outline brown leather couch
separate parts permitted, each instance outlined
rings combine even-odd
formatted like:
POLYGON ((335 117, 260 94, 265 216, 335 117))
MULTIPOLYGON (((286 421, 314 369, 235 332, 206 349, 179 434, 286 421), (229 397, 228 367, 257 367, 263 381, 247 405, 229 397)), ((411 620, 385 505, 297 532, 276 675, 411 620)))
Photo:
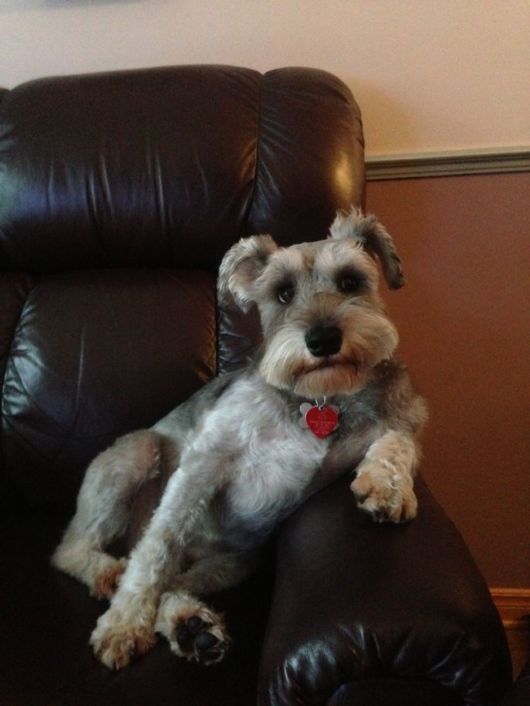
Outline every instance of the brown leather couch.
POLYGON ((502 702, 502 706, 528 706, 530 703, 530 658, 521 671, 512 687, 510 688, 502 702))
POLYGON ((313 69, 282 69, 266 73, 231 67, 192 66, 39 80, 5 92, 0 106, 0 368, 2 425, 0 467, 0 706, 233 706, 328 705, 483 706, 497 704, 510 681, 509 656, 499 619, 481 576, 455 528, 420 480, 418 484, 420 511, 417 520, 404 526, 374 525, 357 511, 345 478, 315 495, 279 529, 256 576, 237 589, 215 596, 212 603, 226 612, 235 647, 223 663, 207 669, 177 660, 161 642, 153 652, 116 674, 96 662, 86 642, 104 605, 90 598, 83 586, 51 569, 47 560, 70 514, 87 462, 118 435, 153 423, 217 372, 228 369, 245 357, 255 336, 255 320, 216 309, 215 270, 224 251, 242 235, 269 232, 283 244, 322 237, 337 209, 364 202, 363 136, 359 110, 348 89, 335 77, 313 69))

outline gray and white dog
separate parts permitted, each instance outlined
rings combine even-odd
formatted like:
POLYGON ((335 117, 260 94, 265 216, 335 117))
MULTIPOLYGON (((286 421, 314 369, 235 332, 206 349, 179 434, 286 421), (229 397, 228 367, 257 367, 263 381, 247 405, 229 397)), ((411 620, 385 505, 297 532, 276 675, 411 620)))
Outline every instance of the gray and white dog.
POLYGON ((158 633, 166 637, 175 654, 209 665, 222 659, 230 642, 222 616, 205 605, 199 597, 238 584, 254 566, 256 552, 279 521, 319 488, 345 472, 357 469, 351 488, 358 505, 376 520, 398 522, 415 517, 417 505, 412 482, 420 455, 417 436, 426 418, 425 404, 413 388, 405 367, 393 356, 399 339, 395 328, 385 314, 378 292, 377 257, 389 287, 398 288, 404 283, 401 264, 389 234, 375 218, 355 210, 337 216, 326 240, 279 248, 269 235, 245 237, 227 252, 220 267, 217 292, 222 303, 234 302, 244 310, 256 303, 261 319, 264 343, 253 361, 240 371, 218 377, 150 429, 134 432, 119 439, 90 464, 78 497, 77 511, 52 559, 54 565, 88 585, 93 596, 111 598, 110 606, 98 621, 90 642, 99 660, 117 670, 153 647, 158 633), (162 497, 128 559, 117 559, 103 550, 127 530, 132 503, 153 478, 165 473, 169 476, 162 497))

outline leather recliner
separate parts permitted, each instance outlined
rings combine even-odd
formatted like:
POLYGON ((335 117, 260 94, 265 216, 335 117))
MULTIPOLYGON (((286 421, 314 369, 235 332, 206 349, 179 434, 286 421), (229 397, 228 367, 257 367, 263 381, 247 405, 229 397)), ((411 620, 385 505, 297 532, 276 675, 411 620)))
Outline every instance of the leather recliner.
POLYGON ((72 511, 87 462, 123 432, 151 425, 213 375, 231 368, 246 357, 256 340, 256 318, 218 309, 215 297, 216 267, 227 248, 243 235, 270 232, 280 244, 323 238, 336 211, 364 201, 363 135, 359 110, 348 88, 331 74, 309 69, 279 69, 265 74, 234 67, 193 66, 42 79, 4 91, 0 105, 0 374, 1 392, 0 487, 0 705, 5 706, 248 706, 325 705, 496 705, 510 682, 510 662, 503 630, 487 589, 458 532, 419 478, 419 516, 403 526, 374 525, 357 510, 345 477, 315 495, 277 530, 258 573, 239 587, 212 597, 213 605, 225 611, 235 646, 222 664, 207 669, 177 659, 161 641, 152 652, 118 673, 110 672, 95 659, 88 646, 89 634, 105 605, 90 598, 85 587, 50 568, 49 558, 72 511))

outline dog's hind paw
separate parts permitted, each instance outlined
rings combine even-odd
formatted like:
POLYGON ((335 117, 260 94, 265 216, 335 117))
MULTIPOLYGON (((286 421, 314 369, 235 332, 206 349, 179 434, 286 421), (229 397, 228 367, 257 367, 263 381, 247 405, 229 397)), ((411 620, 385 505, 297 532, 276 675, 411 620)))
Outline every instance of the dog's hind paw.
POLYGON ((205 665, 211 665, 220 662, 224 657, 229 648, 231 640, 228 635, 222 616, 214 612, 199 601, 188 595, 166 594, 162 601, 157 621, 156 630, 166 636, 174 653, 187 659, 205 665))
POLYGON ((111 629, 103 630, 96 629, 92 635, 90 642, 97 658, 110 669, 118 670, 128 665, 132 659, 148 652, 154 645, 157 637, 149 630, 133 626, 120 626, 111 629))
POLYGON ((187 619, 183 619, 178 622, 175 629, 175 639, 178 644, 180 653, 188 659, 204 665, 210 665, 221 661, 229 647, 229 639, 225 633, 223 624, 206 622, 197 615, 193 615, 187 619))

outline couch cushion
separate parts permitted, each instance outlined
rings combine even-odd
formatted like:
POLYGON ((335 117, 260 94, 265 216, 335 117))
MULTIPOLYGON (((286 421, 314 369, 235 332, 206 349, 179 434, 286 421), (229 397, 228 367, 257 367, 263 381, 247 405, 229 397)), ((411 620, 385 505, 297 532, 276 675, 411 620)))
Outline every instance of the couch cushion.
POLYGON ((339 79, 325 72, 308 69, 279 69, 263 75, 249 69, 231 67, 187 66, 40 79, 23 84, 4 95, 0 108, 0 269, 49 272, 75 268, 166 266, 215 270, 224 251, 241 236, 258 232, 270 232, 284 244, 323 237, 337 209, 362 202, 364 189, 363 145, 360 112, 348 88, 339 79))
POLYGON ((201 706, 248 706, 255 702, 258 661, 269 602, 271 578, 267 563, 258 574, 234 591, 228 591, 211 598, 215 608, 226 612, 227 625, 235 643, 224 661, 212 667, 203 667, 180 660, 170 652, 166 642, 160 641, 152 652, 116 673, 110 671, 95 659, 88 645, 89 635, 107 604, 90 598, 86 587, 50 567, 48 559, 59 539, 67 517, 51 517, 41 511, 2 518, 0 522, 0 584, 3 588, 0 604, 0 703, 13 706, 167 706, 174 704, 201 706))
POLYGON ((2 439, 6 474, 30 505, 52 504, 71 508, 86 466, 93 457, 120 434, 151 425, 203 384, 215 373, 216 363, 215 281, 206 273, 168 270, 95 270, 34 277, 33 285, 20 309, 6 363, 3 393, 3 430, 2 439))
POLYGON ((0 112, 0 256, 6 267, 43 272, 84 267, 168 265, 182 267, 216 267, 219 257, 238 236, 251 197, 255 163, 260 74, 246 69, 217 69, 197 66, 42 79, 21 85, 5 95, 0 112))

